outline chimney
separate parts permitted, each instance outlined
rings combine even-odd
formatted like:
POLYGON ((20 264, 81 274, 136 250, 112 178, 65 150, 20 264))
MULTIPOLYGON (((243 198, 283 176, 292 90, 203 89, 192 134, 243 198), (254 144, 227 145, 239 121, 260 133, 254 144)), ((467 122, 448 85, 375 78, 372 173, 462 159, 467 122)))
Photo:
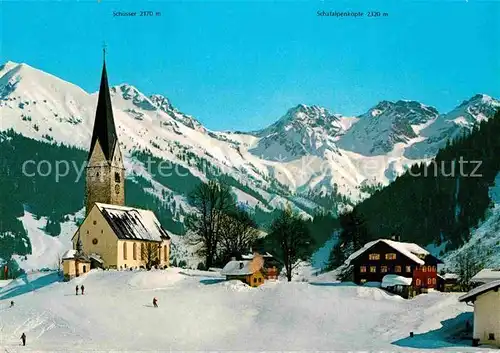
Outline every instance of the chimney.
POLYGON ((242 263, 244 262, 240 262, 239 265, 239 269, 243 269, 244 264, 242 263))

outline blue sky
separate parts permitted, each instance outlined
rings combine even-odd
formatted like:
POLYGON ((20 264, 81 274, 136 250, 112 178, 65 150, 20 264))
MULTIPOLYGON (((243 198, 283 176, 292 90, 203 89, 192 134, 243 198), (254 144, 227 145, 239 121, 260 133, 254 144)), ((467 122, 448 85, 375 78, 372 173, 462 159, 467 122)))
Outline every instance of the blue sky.
POLYGON ((500 98, 500 29, 497 18, 500 8, 500 1, 410 1, 398 0, 286 2, 282 1, 235 2, 107 1, 88 1, 80 2, 3 2, 0 59, 27 63, 78 85, 90 92, 98 90, 103 40, 108 44, 107 64, 111 84, 130 83, 146 94, 158 93, 169 97, 175 106, 184 112, 193 115, 211 129, 251 130, 261 128, 273 122, 298 103, 323 105, 334 112, 349 115, 361 114, 381 100, 413 99, 436 107, 443 113, 476 93, 485 93, 500 98), (333 18, 316 16, 317 10, 334 11, 386 11, 390 16, 382 18, 333 18), (162 12, 159 17, 113 17, 113 11, 142 11, 162 12))

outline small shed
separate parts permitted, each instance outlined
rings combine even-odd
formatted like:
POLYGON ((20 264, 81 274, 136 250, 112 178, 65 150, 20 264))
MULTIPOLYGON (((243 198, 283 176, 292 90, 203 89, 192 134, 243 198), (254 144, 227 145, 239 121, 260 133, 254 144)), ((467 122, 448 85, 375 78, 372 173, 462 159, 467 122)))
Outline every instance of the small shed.
POLYGON ((500 347, 500 280, 496 280, 485 284, 473 289, 459 298, 459 302, 473 303, 474 309, 473 345, 486 344, 500 347))
POLYGON ((252 287, 257 287, 264 283, 265 278, 262 269, 262 262, 258 261, 248 260, 243 260, 239 261, 235 260, 230 260, 224 267, 221 272, 221 275, 226 276, 226 280, 240 280, 252 287))
POLYGON ((397 294, 405 298, 409 298, 412 292, 411 289, 413 279, 398 275, 390 274, 384 276, 382 280, 381 288, 383 288, 390 292, 397 294))

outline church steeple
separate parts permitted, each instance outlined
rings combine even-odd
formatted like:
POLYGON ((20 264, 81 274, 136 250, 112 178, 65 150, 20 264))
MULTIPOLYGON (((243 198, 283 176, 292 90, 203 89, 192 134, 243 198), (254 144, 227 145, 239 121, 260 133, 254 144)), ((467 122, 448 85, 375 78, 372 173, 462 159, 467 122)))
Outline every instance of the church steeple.
POLYGON ((97 106, 95 120, 88 158, 90 159, 97 141, 99 142, 105 157, 108 162, 111 162, 115 147, 118 142, 114 121, 114 120, 108 82, 105 59, 104 57, 100 86, 97 106))
POLYGON ((125 199, 125 178, 123 160, 119 145, 114 121, 108 82, 105 59, 104 59, 94 126, 93 131, 86 170, 86 185, 85 200, 86 214, 88 214, 96 202, 117 205, 124 205, 125 199))

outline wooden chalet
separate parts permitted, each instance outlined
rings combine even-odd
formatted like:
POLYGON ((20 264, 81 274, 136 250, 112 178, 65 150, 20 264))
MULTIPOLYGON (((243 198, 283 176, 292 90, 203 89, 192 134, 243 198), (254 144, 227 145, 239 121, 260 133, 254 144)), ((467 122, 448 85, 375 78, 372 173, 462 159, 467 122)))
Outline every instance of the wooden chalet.
POLYGON ((354 253, 346 260, 346 264, 350 266, 352 279, 356 284, 363 284, 369 282, 378 282, 382 283, 385 275, 397 275, 403 277, 412 279, 411 284, 413 294, 418 294, 427 290, 437 288, 437 267, 442 261, 432 255, 417 244, 401 242, 387 239, 379 239, 368 243, 363 247, 354 253))
POLYGON ((263 267, 263 262, 258 260, 237 260, 233 259, 225 265, 221 272, 221 275, 226 276, 226 280, 239 280, 245 283, 250 286, 255 287, 259 286, 264 283, 265 279, 262 269, 263 267))

